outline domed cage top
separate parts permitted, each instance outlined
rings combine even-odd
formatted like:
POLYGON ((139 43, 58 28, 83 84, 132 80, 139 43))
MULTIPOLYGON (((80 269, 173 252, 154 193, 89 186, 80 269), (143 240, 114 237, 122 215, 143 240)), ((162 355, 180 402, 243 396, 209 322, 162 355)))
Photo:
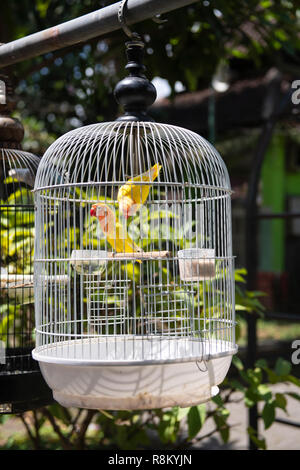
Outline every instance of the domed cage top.
POLYGON ((36 330, 37 345, 36 354, 73 363, 77 360, 100 361, 110 363, 144 361, 154 362, 183 360, 229 354, 235 349, 234 334, 234 304, 233 261, 231 246, 230 184, 226 168, 218 153, 207 141, 194 133, 177 127, 146 122, 114 122, 93 125, 69 132, 54 143, 45 154, 38 171, 35 187, 37 209, 35 257, 36 306, 37 317, 36 330), (146 187, 147 199, 142 199, 146 187), (136 204, 130 205, 131 198, 136 204))

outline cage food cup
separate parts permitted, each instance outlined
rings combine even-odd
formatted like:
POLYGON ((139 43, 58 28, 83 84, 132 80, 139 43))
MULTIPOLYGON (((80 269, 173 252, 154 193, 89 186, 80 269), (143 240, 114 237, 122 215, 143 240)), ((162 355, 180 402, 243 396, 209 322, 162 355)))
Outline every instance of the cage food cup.
POLYGON ((179 268, 180 276, 181 280, 187 281, 206 280, 211 279, 215 277, 215 249, 208 249, 192 248, 178 251, 179 268))
POLYGON ((73 250, 71 256, 71 264, 77 273, 82 274, 91 274, 98 275, 102 274, 106 267, 108 255, 107 251, 103 250, 73 250))

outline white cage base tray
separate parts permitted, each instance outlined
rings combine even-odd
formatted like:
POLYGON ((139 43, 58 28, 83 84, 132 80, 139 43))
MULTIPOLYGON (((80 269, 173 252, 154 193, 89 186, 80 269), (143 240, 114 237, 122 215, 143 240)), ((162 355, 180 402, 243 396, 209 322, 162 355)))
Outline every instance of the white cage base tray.
POLYGON ((124 340, 116 342, 115 338, 106 337, 64 342, 37 348, 33 351, 33 357, 39 362, 42 373, 49 386, 53 391, 53 398, 63 406, 93 409, 120 410, 161 408, 174 406, 187 407, 206 402, 219 391, 217 385, 224 380, 236 349, 229 348, 230 343, 217 341, 203 342, 201 346, 202 353, 200 357, 189 357, 169 359, 163 354, 164 350, 170 352, 170 344, 184 343, 187 354, 187 343, 190 343, 191 353, 195 351, 195 340, 188 341, 185 337, 176 339, 135 337, 129 344, 134 345, 134 357, 126 361, 116 360, 116 348, 124 348, 124 340), (160 351, 159 360, 153 365, 153 354, 155 350, 160 351), (92 359, 83 358, 82 352, 87 347, 92 359), (72 357, 62 357, 67 350, 72 352, 72 357), (147 357, 146 343, 151 351, 151 359, 147 357), (105 357, 105 362, 95 357, 105 357), (109 353, 111 348, 111 360, 109 353))

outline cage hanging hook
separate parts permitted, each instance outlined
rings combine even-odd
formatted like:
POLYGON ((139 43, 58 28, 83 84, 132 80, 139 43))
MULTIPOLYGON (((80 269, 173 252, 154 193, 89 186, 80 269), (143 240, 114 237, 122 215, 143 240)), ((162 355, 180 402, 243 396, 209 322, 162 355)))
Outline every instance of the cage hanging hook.
POLYGON ((208 369, 207 365, 207 361, 204 358, 203 341, 202 335, 201 332, 199 332, 201 340, 201 354, 200 359, 197 359, 196 361, 196 365, 199 371, 202 372, 206 372, 208 369), (201 369, 200 365, 201 365, 202 362, 204 365, 204 369, 201 369))
POLYGON ((206 372, 208 369, 206 360, 202 359, 201 360, 201 361, 197 360, 196 361, 196 365, 199 371, 202 372, 206 372), (203 363, 205 367, 205 369, 201 369, 200 364, 201 366, 202 361, 203 362, 203 363))
POLYGON ((136 32, 132 32, 131 30, 126 23, 125 14, 125 10, 127 6, 127 1, 129 0, 122 0, 122 1, 118 10, 118 19, 125 34, 132 40, 141 40, 141 36, 137 33, 136 32))

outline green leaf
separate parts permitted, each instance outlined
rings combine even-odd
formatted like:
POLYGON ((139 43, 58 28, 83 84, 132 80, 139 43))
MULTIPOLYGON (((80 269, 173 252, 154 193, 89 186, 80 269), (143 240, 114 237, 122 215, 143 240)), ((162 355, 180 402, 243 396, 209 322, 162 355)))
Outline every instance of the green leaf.
POLYGON ((299 387, 300 387, 300 379, 299 379, 296 377, 292 375, 289 375, 284 378, 284 380, 294 384, 299 387))
POLYGON ((275 406, 276 406, 286 411, 286 409, 287 401, 285 397, 282 393, 276 393, 275 396, 275 402, 276 400, 275 406))
POLYGON ((261 398, 265 401, 269 401, 272 397, 272 393, 269 387, 265 384, 261 384, 257 386, 257 391, 261 398))
POLYGON ((103 414, 103 415, 109 419, 114 420, 115 418, 114 416, 105 410, 99 409, 99 412, 103 414))
POLYGON ((220 428, 219 431, 221 436, 224 443, 227 443, 229 439, 230 431, 230 430, 228 425, 225 426, 220 428))
POLYGON ((185 72, 185 77, 191 91, 195 91, 197 88, 197 76, 194 71, 190 70, 191 69, 186 69, 185 72))
POLYGON ((181 421, 189 412, 190 408, 179 408, 177 416, 178 421, 181 421))
POLYGON ((256 401, 252 400, 252 399, 245 395, 244 402, 245 402, 245 406, 249 408, 253 407, 256 401))
POLYGON ((260 291, 247 291, 247 296, 248 294, 249 298, 252 298, 264 296, 268 295, 264 292, 260 291))
POLYGON ((198 405, 200 406, 195 406, 191 407, 188 413, 187 421, 188 423, 188 435, 189 439, 193 439, 199 432, 200 431, 205 420, 206 413, 206 409, 203 410, 203 405, 198 405))
POLYGON ((165 413, 162 418, 157 428, 158 432, 160 438, 163 443, 174 442, 176 441, 177 435, 179 428, 178 421, 177 423, 176 417, 172 417, 169 413, 165 413))
POLYGON ((231 51, 232 55, 240 59, 244 59, 246 56, 247 58, 247 56, 246 52, 241 51, 240 49, 232 49, 231 51))
POLYGON ((221 396, 220 395, 219 393, 218 395, 217 395, 213 397, 212 396, 212 401, 220 407, 221 407, 225 404, 224 403, 221 396))
POLYGON ((230 413, 230 412, 227 408, 223 408, 220 410, 220 414, 224 419, 225 417, 225 420, 229 417, 230 413))
POLYGON ((262 9, 266 9, 272 6, 272 2, 269 0, 264 0, 260 2, 260 5, 262 9))
POLYGON ((275 365, 275 373, 280 376, 284 375, 288 375, 291 371, 292 367, 290 363, 287 361, 281 358, 278 358, 275 365))
POLYGON ((259 395, 251 388, 248 388, 246 391, 244 401, 245 399, 245 404, 247 407, 251 407, 255 405, 254 404, 258 402, 260 398, 259 399, 259 395))
POLYGON ((262 374, 260 369, 248 369, 246 373, 249 380, 252 385, 258 386, 260 383, 262 379, 262 374))
POLYGON ((204 403, 197 406, 199 412, 200 420, 202 424, 201 423, 202 427, 204 423, 206 418, 206 404, 204 403))
POLYGON ((41 18, 45 18, 46 16, 49 5, 51 2, 51 0, 37 0, 36 3, 36 9, 39 11, 41 18))
POLYGON ((229 410, 225 409, 227 408, 221 408, 223 409, 218 409, 216 413, 213 416, 213 418, 217 427, 218 431, 219 432, 224 443, 228 442, 229 438, 229 432, 230 432, 228 424, 227 425, 227 420, 230 414, 229 410))
POLYGON ((235 329, 235 334, 236 342, 238 343, 241 337, 241 327, 239 322, 236 322, 235 329))
POLYGON ((234 379, 232 380, 230 380, 229 383, 230 387, 236 390, 238 390, 244 393, 245 392, 245 388, 238 380, 234 379))
POLYGON ((246 279, 245 278, 247 274, 247 270, 245 269, 237 269, 234 274, 235 278, 235 281, 238 282, 246 283, 246 279))
POLYGON ((237 304, 235 304, 235 310, 238 311, 249 311, 249 308, 243 305, 237 304))
POLYGON ((271 384, 275 384, 281 381, 279 376, 275 374, 275 372, 268 368, 265 368, 266 373, 267 371, 268 380, 271 384))
POLYGON ((275 407, 274 402, 267 402, 264 407, 262 413, 262 418, 264 422, 265 429, 267 429, 271 426, 275 419, 275 407))
POLYGON ((255 364, 256 367, 261 367, 259 368, 265 369, 267 366, 267 361, 264 359, 260 359, 256 361, 255 364))
POLYGON ((247 429, 248 435, 249 433, 250 438, 254 444, 255 444, 258 449, 266 450, 266 442, 264 438, 260 439, 257 437, 257 433, 256 432, 252 427, 248 427, 247 429))
POLYGON ((234 355, 232 359, 232 362, 234 365, 239 371, 244 370, 244 366, 241 360, 238 356, 234 355))

